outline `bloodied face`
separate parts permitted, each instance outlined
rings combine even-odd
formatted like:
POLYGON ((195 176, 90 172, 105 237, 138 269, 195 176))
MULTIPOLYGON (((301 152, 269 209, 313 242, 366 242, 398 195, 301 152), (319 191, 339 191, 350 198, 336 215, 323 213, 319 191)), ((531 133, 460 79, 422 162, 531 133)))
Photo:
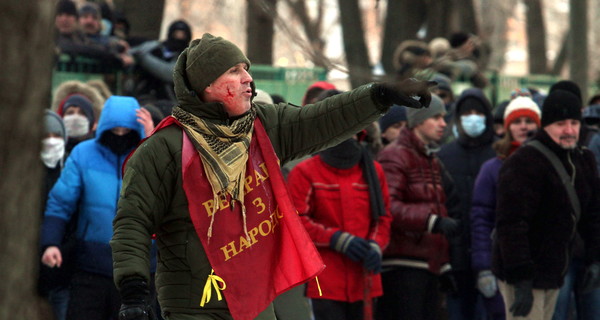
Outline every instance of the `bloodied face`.
POLYGON ((204 90, 203 100, 206 102, 219 102, 223 104, 226 111, 230 117, 240 116, 249 110, 251 105, 252 92, 251 83, 253 80, 248 71, 248 65, 245 63, 239 63, 228 70, 220 76, 204 90))

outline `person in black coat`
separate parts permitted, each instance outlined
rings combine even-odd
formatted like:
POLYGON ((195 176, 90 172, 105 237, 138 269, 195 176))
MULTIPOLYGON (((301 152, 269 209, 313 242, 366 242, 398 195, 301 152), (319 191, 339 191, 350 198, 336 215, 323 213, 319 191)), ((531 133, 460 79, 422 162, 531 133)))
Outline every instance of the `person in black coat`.
POLYGON ((482 164, 496 155, 492 147, 494 137, 493 116, 491 110, 491 105, 481 89, 474 88, 463 91, 455 105, 454 122, 458 135, 457 139, 447 144, 443 145, 438 155, 446 170, 452 178, 459 198, 459 207, 453 218, 460 220, 462 229, 461 236, 453 239, 450 244, 450 255, 453 274, 457 284, 457 292, 449 293, 447 299, 449 319, 475 319, 478 292, 476 288, 476 274, 471 270, 470 251, 470 209, 474 183, 482 164))
POLYGON ((530 143, 518 149, 505 161, 499 176, 495 234, 492 270, 499 280, 499 287, 505 302, 507 318, 524 317, 531 319, 549 319, 555 311, 556 301, 573 253, 572 248, 576 237, 580 236, 585 244, 585 261, 587 270, 583 280, 583 292, 597 288, 600 283, 600 184, 593 154, 588 150, 578 146, 581 117, 580 99, 569 91, 555 90, 550 93, 543 103, 541 124, 543 129, 538 131, 530 143), (545 155, 532 146, 532 142, 545 146, 558 160, 568 176, 567 181, 562 180, 558 172, 545 155), (567 190, 569 184, 573 186, 577 201, 572 202, 567 190))

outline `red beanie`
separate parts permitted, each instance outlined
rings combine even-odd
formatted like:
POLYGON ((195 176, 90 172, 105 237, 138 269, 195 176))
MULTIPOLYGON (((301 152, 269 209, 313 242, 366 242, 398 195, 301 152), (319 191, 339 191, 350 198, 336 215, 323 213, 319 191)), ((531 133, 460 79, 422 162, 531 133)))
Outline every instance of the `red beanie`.
POLYGON ((518 96, 509 103, 505 110, 504 115, 504 126, 507 131, 511 122, 521 117, 527 117, 533 120, 539 128, 541 125, 541 119, 540 121, 541 114, 540 109, 538 106, 531 98, 522 96, 518 96))

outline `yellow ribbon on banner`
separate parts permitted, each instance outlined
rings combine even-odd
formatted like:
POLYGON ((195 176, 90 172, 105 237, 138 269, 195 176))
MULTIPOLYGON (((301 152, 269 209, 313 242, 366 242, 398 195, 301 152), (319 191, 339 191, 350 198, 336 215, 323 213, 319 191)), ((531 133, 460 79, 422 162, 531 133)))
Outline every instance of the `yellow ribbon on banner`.
POLYGON ((319 283, 318 278, 316 275, 315 278, 317 286, 319 292, 319 296, 322 296, 322 293, 321 288, 319 283))
POLYGON ((200 304, 201 307, 205 307, 203 306, 210 301, 212 292, 212 287, 214 287, 217 294, 217 298, 219 301, 223 299, 220 291, 225 290, 226 286, 225 281, 221 277, 214 275, 214 269, 212 269, 210 274, 207 279, 206 283, 204 287, 203 293, 200 304), (222 287, 218 285, 222 283, 222 287))

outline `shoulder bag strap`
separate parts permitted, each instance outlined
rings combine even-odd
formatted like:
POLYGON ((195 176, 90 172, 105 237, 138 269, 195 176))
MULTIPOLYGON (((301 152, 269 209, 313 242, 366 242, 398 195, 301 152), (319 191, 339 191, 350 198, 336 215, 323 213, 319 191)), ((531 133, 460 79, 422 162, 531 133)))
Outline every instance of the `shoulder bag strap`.
POLYGON ((571 180, 563 165, 558 158, 553 152, 540 142, 536 140, 533 140, 526 144, 533 147, 542 153, 550 162, 552 164, 559 175, 565 187, 575 214, 577 220, 579 219, 581 211, 579 200, 574 188, 570 181, 571 180))

